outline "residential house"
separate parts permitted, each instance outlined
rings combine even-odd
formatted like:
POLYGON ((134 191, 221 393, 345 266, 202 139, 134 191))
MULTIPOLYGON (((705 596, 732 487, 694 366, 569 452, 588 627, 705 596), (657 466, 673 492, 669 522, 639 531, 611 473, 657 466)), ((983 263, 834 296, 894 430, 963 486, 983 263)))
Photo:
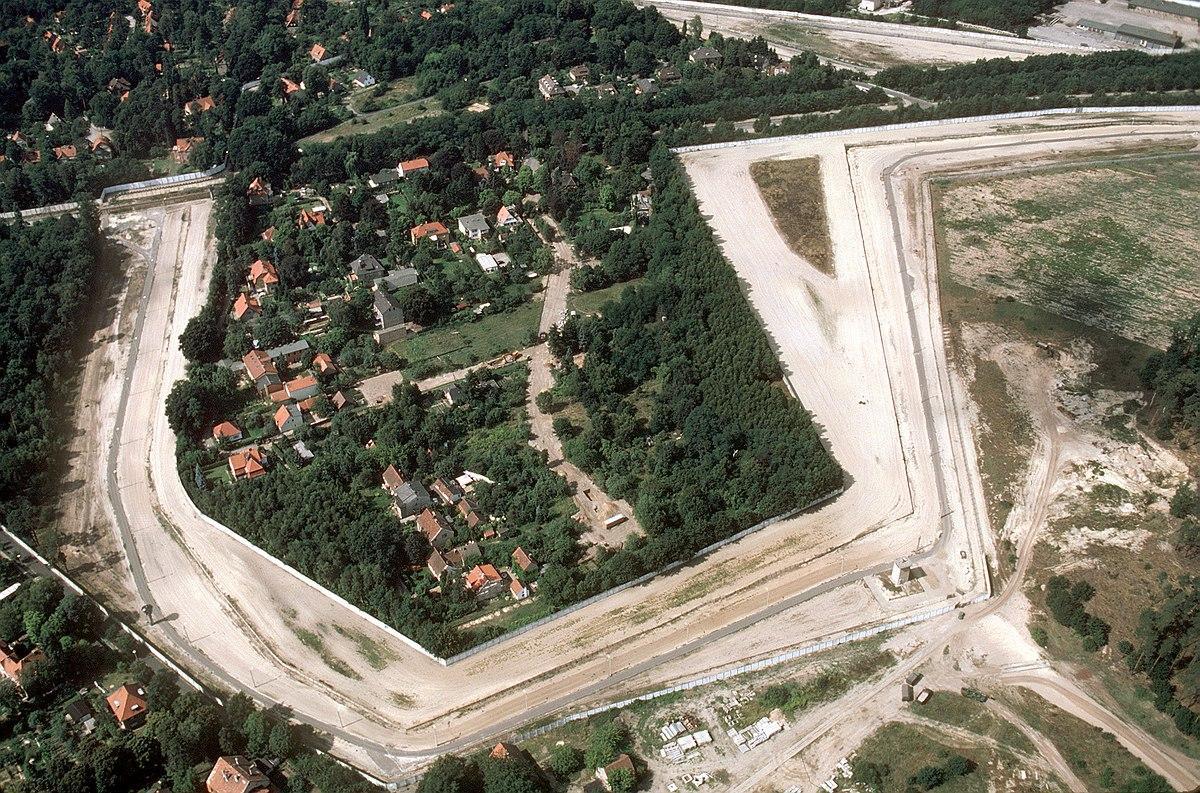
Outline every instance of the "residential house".
POLYGON ((528 553, 518 546, 514 551, 512 555, 513 561, 516 566, 520 568, 522 572, 536 572, 538 568, 538 564, 530 557, 528 553))
POLYGON ((266 475, 265 458, 258 446, 250 446, 243 450, 229 456, 228 463, 233 480, 245 479, 250 480, 266 475))
POLYGON ((468 497, 464 497, 457 502, 457 509, 470 529, 474 529, 484 520, 478 511, 478 507, 474 500, 468 497))
POLYGON ((245 193, 250 200, 251 205, 260 205, 269 202, 273 195, 273 189, 270 183, 261 177, 256 177, 250 184, 245 193))
POLYGON ((55 112, 51 112, 44 124, 45 131, 50 132, 54 131, 57 127, 63 123, 63 119, 55 112))
POLYGON ((488 564, 477 565, 468 572, 465 583, 468 588, 480 599, 486 600, 496 597, 504 591, 505 587, 504 579, 492 564, 488 564))
POLYGON ((395 466, 390 464, 384 471, 382 475, 382 487, 391 494, 395 495, 397 489, 409 482, 408 477, 401 473, 395 466))
POLYGON ((494 256, 486 253, 476 253, 475 258, 480 267, 486 273, 495 272, 499 270, 499 265, 494 256))
POLYGON ((260 350, 253 350, 243 356, 242 360, 248 377, 260 393, 266 393, 269 386, 276 385, 281 383, 276 366, 268 354, 260 350))
POLYGON ((292 448, 299 460, 301 465, 305 465, 313 460, 315 456, 311 450, 306 446, 303 440, 299 440, 292 444, 292 448))
POLYGON ((427 507, 418 514, 416 520, 418 528, 424 533, 431 546, 439 550, 444 550, 454 540, 454 532, 442 517, 427 507))
POLYGON ((271 784, 265 768, 258 761, 252 761, 241 755, 219 757, 206 780, 206 793, 249 793, 270 790, 271 784))
POLYGON ((658 69, 655 74, 658 81, 664 85, 675 84, 682 81, 682 73, 674 64, 665 64, 658 69))
POLYGON ((262 314, 261 305, 257 298, 246 293, 240 293, 235 300, 231 312, 232 318, 238 321, 254 319, 258 318, 262 314))
POLYGON ((522 221, 518 213, 517 208, 513 205, 505 205, 500 208, 497 213, 496 222, 498 227, 506 229, 510 229, 520 225, 522 221))
POLYGON ((184 164, 187 163, 195 146, 205 139, 200 136, 193 136, 184 138, 177 138, 174 145, 171 150, 172 160, 177 163, 184 164))
POLYGON ((429 163, 427 158, 416 158, 399 162, 396 169, 398 175, 402 178, 406 178, 413 174, 423 172, 429 170, 429 163))
POLYGON ((616 86, 611 82, 604 82, 595 86, 594 91, 597 98, 611 97, 616 96, 618 92, 616 86))
POLYGON ((78 151, 76 146, 72 144, 66 144, 68 145, 58 146, 53 148, 53 152, 56 160, 74 160, 77 156, 78 151))
POLYGON ((285 367, 293 366, 301 362, 304 356, 310 348, 308 341, 304 339, 297 340, 277 347, 267 349, 266 354, 270 360, 285 367))
POLYGON ((652 196, 650 190, 645 190, 634 193, 631 197, 631 208, 636 218, 641 219, 645 219, 650 216, 652 207, 652 196))
POLYGON ((297 227, 301 229, 312 229, 318 226, 322 226, 326 225, 326 220, 324 207, 311 210, 303 208, 297 218, 297 227))
POLYGON ((94 158, 106 160, 111 159, 114 154, 114 148, 110 139, 106 135, 100 134, 95 135, 89 135, 89 150, 94 158))
POLYGON ((710 67, 714 67, 720 64, 721 58, 721 54, 714 48, 707 46, 702 46, 694 49, 688 54, 689 61, 710 67))
POLYGON ((273 416, 276 427, 281 434, 286 434, 305 426, 305 421, 301 410, 297 404, 291 402, 280 405, 273 416))
POLYGON ((434 578, 440 581, 443 575, 448 569, 453 573, 459 572, 446 559, 441 552, 434 550, 427 559, 426 566, 429 571, 434 578))
POLYGON ((478 544, 474 541, 470 541, 465 544, 445 553, 445 558, 448 564, 461 570, 469 563, 482 558, 482 554, 478 544))
POLYGON ((335 392, 331 398, 331 402, 336 410, 340 410, 352 404, 350 400, 341 390, 335 392))
POLYGON ((292 399, 297 400, 301 400, 316 396, 321 393, 320 384, 316 377, 311 374, 306 374, 291 380, 286 384, 288 396, 292 399))
POLYGON ((458 229, 460 234, 464 235, 473 240, 479 240, 486 236, 490 230, 490 226, 484 216, 480 213, 469 214, 458 219, 458 229))
POLYGON ((417 269, 410 267, 404 267, 391 270, 376 282, 381 289, 394 290, 415 285, 418 283, 419 275, 417 269))
POLYGON ((274 226, 271 226, 266 229, 260 235, 261 239, 269 243, 273 242, 273 238, 276 230, 274 226))
POLYGON ((228 443, 240 441, 243 437, 243 431, 230 421, 224 421, 212 427, 212 435, 215 441, 219 443, 228 443))
POLYGON ((247 278, 247 282, 251 288, 259 292, 271 293, 279 283, 279 278, 277 270, 271 262, 261 259, 257 259, 251 265, 247 278))
POLYGON ((511 578, 509 585, 509 592, 515 601, 520 601, 526 599, 530 596, 530 590, 515 576, 511 578))
POLYGON ((184 104, 184 114, 190 116, 207 112, 215 108, 215 101, 211 95, 196 98, 184 104))
POLYGON ((64 721, 75 726, 83 735, 90 735, 94 730, 97 724, 96 716, 89 703, 84 698, 77 698, 68 703, 64 710, 64 721))
POLYGON ((489 157, 489 163, 494 170, 511 169, 515 168, 515 158, 513 154, 507 151, 501 151, 494 154, 489 157))
POLYGON ((562 96, 566 93, 556 78, 550 74, 546 74, 538 80, 538 90, 546 101, 562 96))
POLYGON ((127 683, 118 688, 106 697, 106 701, 121 730, 133 729, 140 725, 145 719, 148 712, 148 706, 145 699, 146 693, 144 687, 137 683, 127 683))
POLYGON ((400 179, 400 175, 395 168, 386 168, 368 177, 368 185, 372 188, 377 188, 384 187, 397 181, 400 179))
POLYGON ((281 77, 280 81, 283 87, 284 95, 286 99, 302 91, 304 86, 286 77, 281 77))
POLYGON ((592 70, 585 64, 581 64, 571 68, 568 73, 573 83, 581 85, 588 83, 592 75, 592 70))
POLYGON ((635 94, 642 96, 652 95, 658 92, 658 84, 654 79, 648 78, 643 78, 635 81, 635 94))
POLYGON ((790 74, 792 69, 790 61, 781 61, 777 63, 769 64, 764 70, 768 76, 780 76, 790 74))
POLYGON ((411 481, 390 464, 383 474, 383 488, 392 495, 394 508, 402 519, 407 519, 417 515, 432 505, 432 500, 423 486, 418 482, 411 481))
POLYGON ((452 506, 464 497, 465 492, 460 485, 454 480, 447 479, 443 477, 440 477, 433 482, 430 488, 437 497, 447 506, 452 506))
POLYGON ((368 284, 372 284, 384 276, 386 272, 384 265, 375 257, 368 253, 359 256, 349 263, 350 271, 349 278, 350 282, 360 282, 368 284))
POLYGON ((314 62, 318 63, 325 59, 327 54, 326 48, 321 43, 315 43, 310 49, 308 54, 314 62))
POLYGON ((612 786, 609 777, 613 772, 619 771, 623 771, 628 773, 632 779, 636 782, 636 770, 630 757, 626 754, 622 753, 611 763, 603 767, 596 769, 595 773, 596 777, 607 791, 612 791, 612 786))
POLYGON ((20 689, 22 689, 22 676, 28 673, 46 658, 42 650, 29 644, 27 636, 23 635, 11 644, 0 639, 0 672, 20 689))
POLYGON ((120 96, 128 92, 132 89, 132 84, 125 78, 121 77, 117 77, 109 80, 106 86, 106 90, 110 93, 120 96))
POLYGON ((392 295, 385 290, 376 288, 374 292, 373 303, 373 310, 377 327, 373 334, 377 343, 386 344, 392 341, 404 338, 407 334, 407 329, 404 324, 404 312, 402 308, 392 295))
POLYGON ((542 167, 542 163, 538 158, 530 156, 525 158, 522 162, 522 167, 527 168, 533 173, 536 173, 542 167))
POLYGON ((436 246, 443 246, 448 242, 449 230, 439 221, 434 221, 421 224, 410 229, 410 242, 415 245, 424 240, 429 240, 436 246))
POLYGON ((321 375, 329 375, 337 373, 338 368, 331 357, 326 353, 322 352, 316 354, 313 359, 313 365, 321 375))
POLYGON ((466 403, 466 394, 456 385, 452 384, 444 391, 444 398, 451 407, 457 406, 466 403))
POLYGON ((352 75, 350 81, 353 86, 358 89, 363 89, 376 85, 376 79, 370 74, 363 70, 359 70, 352 75))

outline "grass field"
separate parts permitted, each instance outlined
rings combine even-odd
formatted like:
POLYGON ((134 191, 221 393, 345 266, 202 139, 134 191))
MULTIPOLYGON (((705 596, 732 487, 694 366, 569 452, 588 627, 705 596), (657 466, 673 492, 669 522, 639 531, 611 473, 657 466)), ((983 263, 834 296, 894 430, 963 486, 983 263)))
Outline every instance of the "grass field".
POLYGON ((832 253, 818 158, 805 158, 797 160, 769 160, 752 163, 750 171, 779 231, 792 250, 822 272, 833 274, 832 253))
POLYGON ((627 288, 643 283, 644 278, 638 278, 629 281, 618 283, 608 287, 588 292, 580 293, 572 291, 567 298, 567 308, 583 314, 593 314, 599 312, 604 303, 618 298, 627 288))
POLYGON ((441 371, 453 370, 495 357, 506 352, 522 349, 528 346, 531 333, 536 333, 541 311, 541 302, 529 302, 510 312, 486 316, 474 322, 455 322, 426 331, 391 345, 390 349, 407 361, 407 369, 414 373, 435 368, 441 371))
POLYGON ((301 146, 307 143, 326 143, 343 137, 375 133, 388 126, 410 122, 419 118, 439 115, 442 107, 436 98, 425 98, 399 104, 366 116, 351 118, 329 129, 314 134, 300 140, 297 144, 301 146))
POLYGON ((928 766, 942 766, 951 755, 961 755, 974 765, 968 774, 950 779, 936 787, 939 793, 984 793, 992 789, 1005 789, 1000 784, 993 788, 988 782, 996 782, 989 767, 998 753, 986 746, 970 746, 952 745, 940 739, 935 731, 903 723, 893 722, 884 725, 867 739, 856 751, 851 760, 856 782, 870 780, 872 789, 880 793, 901 793, 921 789, 910 784, 909 780, 922 768, 928 766), (875 768, 874 774, 868 770, 868 766, 875 768))
POLYGON ((1090 725, 1054 706, 1035 694, 1023 691, 1014 691, 1004 696, 1014 708, 1031 726, 1050 740, 1089 791, 1120 790, 1167 791, 1171 789, 1167 783, 1148 769, 1110 734, 1090 725))
POLYGON ((1200 201, 1200 158, 1186 155, 1159 155, 1043 168, 1001 177, 953 179, 936 183, 934 193, 937 221, 950 274, 955 282, 1000 298, 1020 302, 1152 346, 1165 347, 1171 326, 1200 305, 1200 229, 1195 210, 1200 201))
POLYGON ((915 715, 965 729, 976 734, 991 738, 1018 751, 1033 753, 1035 749, 1031 741, 1016 727, 993 714, 985 705, 955 692, 939 691, 934 693, 927 702, 911 706, 915 715))

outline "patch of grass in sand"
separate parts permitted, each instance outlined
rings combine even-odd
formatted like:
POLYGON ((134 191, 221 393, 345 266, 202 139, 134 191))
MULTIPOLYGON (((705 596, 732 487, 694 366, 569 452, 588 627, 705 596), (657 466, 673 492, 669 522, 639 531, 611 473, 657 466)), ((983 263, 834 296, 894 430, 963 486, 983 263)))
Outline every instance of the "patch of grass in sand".
POLYGON ((323 638, 317 633, 295 625, 288 625, 293 632, 304 645, 319 655, 323 663, 333 671, 353 680, 362 680, 361 676, 346 663, 331 653, 326 647, 323 638))
MULTIPOLYGON (((980 473, 985 485, 990 491, 987 505, 994 532, 1000 533, 1014 505, 1013 501, 1023 480, 1033 446, 1033 431, 1031 419, 1010 393, 1007 380, 1000 366, 993 361, 976 358, 975 363, 975 375, 970 385, 971 396, 983 419, 978 431, 979 444, 987 452, 979 456, 980 473)), ((1010 560, 1001 560, 1007 565, 1010 560)))
POLYGON ((857 748, 851 758, 855 781, 870 780, 871 789, 880 793, 906 793, 911 790, 924 789, 908 783, 910 779, 926 766, 941 767, 951 756, 959 755, 967 759, 970 765, 967 773, 947 780, 935 788, 941 793, 984 793, 991 788, 992 775, 990 767, 998 753, 986 746, 962 746, 958 740, 952 743, 944 742, 933 729, 892 721, 882 726, 857 748))
POLYGON ((851 653, 842 659, 816 670, 809 669, 801 678, 781 679, 762 687, 751 700, 742 706, 741 718, 746 723, 751 723, 777 709, 789 717, 839 697, 856 685, 871 678, 895 664, 896 658, 889 652, 879 649, 877 641, 866 646, 852 648, 851 653))
POLYGON ((1002 696, 1022 718, 1054 744, 1073 771, 1090 791, 1119 790, 1171 791, 1170 786, 1163 779, 1152 772, 1118 742, 1114 736, 1056 707, 1032 692, 1009 688, 1002 696))
POLYGON ((833 274, 832 253, 823 187, 821 180, 819 160, 815 157, 792 160, 766 160, 751 164, 750 171, 781 235, 793 251, 823 273, 833 274))
POLYGON ((1035 748, 1030 740, 1015 726, 996 715, 983 704, 963 696, 959 692, 935 691, 927 702, 912 704, 912 712, 916 715, 964 729, 979 735, 992 738, 998 742, 1022 752, 1033 753, 1035 748))
POLYGON ((356 646, 359 654, 373 669, 380 670, 384 668, 392 661, 396 659, 395 654, 387 647, 362 633, 345 628, 339 625, 334 625, 334 630, 341 635, 351 640, 356 646))
POLYGON ((413 707, 415 702, 412 696, 399 692, 391 692, 389 697, 393 703, 399 707, 407 709, 413 707))

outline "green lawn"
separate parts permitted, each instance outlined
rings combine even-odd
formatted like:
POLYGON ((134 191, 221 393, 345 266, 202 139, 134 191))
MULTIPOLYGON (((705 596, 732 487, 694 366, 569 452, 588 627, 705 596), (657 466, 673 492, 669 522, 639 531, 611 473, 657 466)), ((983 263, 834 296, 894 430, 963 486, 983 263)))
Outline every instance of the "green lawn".
POLYGON ((493 358, 503 353, 522 349, 529 345, 530 335, 536 333, 541 313, 541 303, 530 302, 512 311, 483 317, 473 322, 456 321, 430 329, 407 339, 395 343, 389 348, 407 361, 406 373, 416 377, 416 372, 433 368, 442 371, 457 369, 493 358))
POLYGON ((963 696, 959 692, 935 691, 927 702, 913 704, 912 709, 914 714, 943 723, 963 728, 980 735, 990 737, 1019 751, 1034 752, 1034 747, 1027 737, 1016 727, 996 716, 983 704, 963 696))
POLYGON ((397 105, 365 118, 351 118, 333 127, 302 139, 297 144, 301 146, 307 143, 327 143, 342 137, 375 133, 388 126, 410 122, 419 118, 440 115, 441 111, 440 102, 434 98, 425 98, 397 105))
POLYGON ((628 288, 642 283, 645 278, 637 278, 632 280, 615 284, 605 288, 583 293, 572 292, 568 295, 567 304, 569 310, 574 310, 582 314, 593 314, 599 312, 604 303, 618 298, 628 288))

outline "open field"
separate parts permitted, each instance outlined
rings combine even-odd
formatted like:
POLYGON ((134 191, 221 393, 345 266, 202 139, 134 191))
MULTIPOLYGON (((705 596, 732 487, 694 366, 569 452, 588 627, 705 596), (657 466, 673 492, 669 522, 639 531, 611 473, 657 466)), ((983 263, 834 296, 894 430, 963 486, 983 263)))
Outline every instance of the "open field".
POLYGON ((975 175, 941 181, 936 192, 938 228, 943 238, 948 275, 958 283, 1004 299, 1022 302, 1159 348, 1166 345, 1172 325, 1191 313, 1200 300, 1200 225, 1196 221, 1196 208, 1200 201, 1200 156, 1159 154, 980 177, 975 175))
POLYGON ((541 301, 532 301, 507 312, 485 316, 472 322, 457 322, 423 332, 392 344, 389 348, 406 361, 407 371, 418 377, 434 369, 444 371, 462 368, 500 355, 527 347, 537 330, 541 309, 541 301))
POLYGON ((750 171, 778 229, 793 251, 821 273, 832 274, 832 257, 824 195, 821 184, 820 165, 816 157, 793 161, 764 161, 752 164, 750 171))
POLYGON ((314 134, 302 139, 297 143, 301 147, 308 143, 327 143, 342 137, 374 133, 388 126, 410 122, 420 118, 435 116, 441 113, 441 103, 435 98, 422 98, 398 104, 378 110, 357 115, 331 128, 314 134))

